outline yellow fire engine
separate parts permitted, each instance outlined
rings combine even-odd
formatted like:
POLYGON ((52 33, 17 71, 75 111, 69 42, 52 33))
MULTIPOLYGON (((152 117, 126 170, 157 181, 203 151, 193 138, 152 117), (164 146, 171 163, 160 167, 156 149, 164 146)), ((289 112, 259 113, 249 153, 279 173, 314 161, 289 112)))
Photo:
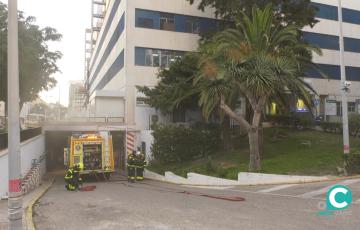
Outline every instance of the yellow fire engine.
POLYGON ((115 171, 114 168, 114 161, 113 150, 112 137, 109 132, 99 132, 94 134, 75 135, 71 136, 70 140, 69 147, 64 149, 64 164, 68 167, 72 167, 77 164, 80 165, 80 174, 104 174, 108 179, 111 173, 115 171))

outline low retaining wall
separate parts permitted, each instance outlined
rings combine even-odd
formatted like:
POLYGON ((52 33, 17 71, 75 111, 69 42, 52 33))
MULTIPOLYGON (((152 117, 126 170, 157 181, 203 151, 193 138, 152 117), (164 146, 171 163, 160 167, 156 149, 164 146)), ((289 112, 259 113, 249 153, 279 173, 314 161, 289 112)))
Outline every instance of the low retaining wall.
POLYGON ((171 172, 165 172, 165 176, 146 170, 145 173, 145 178, 160 181, 177 184, 188 185, 211 186, 225 186, 248 185, 262 185, 279 184, 302 183, 316 182, 329 180, 328 177, 299 176, 287 175, 264 174, 258 173, 238 173, 238 180, 231 180, 208 176, 195 173, 188 173, 186 178, 177 175, 171 172))
POLYGON ((221 186, 238 185, 238 182, 235 180, 231 180, 214 177, 204 175, 193 173, 188 173, 187 176, 189 184, 196 185, 221 186))
MULTIPOLYGON (((39 160, 44 158, 45 152, 45 138, 43 134, 38 136, 30 139, 26 141, 21 143, 20 151, 21 153, 21 177, 24 178, 30 171, 35 165, 33 164, 39 163, 39 160)), ((7 196, 8 188, 8 149, 0 151, 0 198, 7 196)), ((45 168, 45 160, 42 160, 40 167, 45 168)))
POLYGON ((247 173, 243 172, 238 174, 238 182, 241 184, 251 185, 268 184, 271 182, 271 184, 292 183, 303 183, 314 182, 323 181, 328 179, 329 178, 325 177, 303 176, 289 175, 265 174, 257 173, 247 173))

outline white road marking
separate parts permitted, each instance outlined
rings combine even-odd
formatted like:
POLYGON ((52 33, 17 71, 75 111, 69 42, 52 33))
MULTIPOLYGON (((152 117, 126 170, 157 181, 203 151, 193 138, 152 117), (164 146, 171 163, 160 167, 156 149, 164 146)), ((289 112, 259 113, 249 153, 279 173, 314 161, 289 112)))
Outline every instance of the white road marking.
POLYGON ((195 186, 189 185, 183 185, 183 187, 196 188, 206 189, 221 190, 229 190, 233 188, 234 186, 229 187, 228 185, 228 187, 216 186, 197 186, 193 185, 195 186))
MULTIPOLYGON (((302 199, 301 197, 294 195, 281 194, 271 193, 260 193, 256 191, 241 190, 237 189, 229 189, 227 190, 241 193, 256 194, 258 195, 262 194, 260 195, 273 196, 284 197, 291 198, 302 199)), ((315 200, 324 200, 326 199, 320 198, 310 198, 308 199, 315 200)))
POLYGON ((323 188, 322 189, 309 192, 299 195, 299 197, 304 198, 310 198, 327 193, 327 191, 333 187, 333 186, 337 184, 339 185, 343 185, 345 186, 359 182, 360 182, 360 179, 350 179, 352 180, 347 180, 342 182, 333 184, 323 188))
POLYGON ((348 185, 360 182, 360 179, 349 179, 351 180, 347 180, 340 183, 340 184, 345 186, 348 185))
POLYGON ((257 192, 262 193, 268 193, 281 190, 292 187, 299 185, 297 184, 287 184, 285 185, 281 185, 266 189, 260 190, 257 192))

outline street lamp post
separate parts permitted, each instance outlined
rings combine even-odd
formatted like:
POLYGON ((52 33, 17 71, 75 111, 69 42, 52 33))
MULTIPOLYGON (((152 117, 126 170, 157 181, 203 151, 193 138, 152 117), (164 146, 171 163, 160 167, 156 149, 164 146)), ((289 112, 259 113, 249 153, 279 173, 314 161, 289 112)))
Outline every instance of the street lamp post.
POLYGON ((347 99, 348 85, 346 81, 346 74, 344 60, 344 42, 343 29, 342 22, 343 24, 342 9, 342 4, 341 0, 338 0, 338 6, 339 28, 339 37, 340 53, 340 57, 341 79, 341 84, 342 106, 342 111, 343 133, 343 150, 345 155, 349 154, 350 152, 349 136, 348 117, 348 106, 347 99))
POLYGON ((19 67, 18 44, 18 27, 17 0, 9 0, 8 3, 8 122, 8 174, 9 180, 8 207, 9 229, 12 230, 22 230, 22 207, 21 178, 20 142, 19 106, 19 67))

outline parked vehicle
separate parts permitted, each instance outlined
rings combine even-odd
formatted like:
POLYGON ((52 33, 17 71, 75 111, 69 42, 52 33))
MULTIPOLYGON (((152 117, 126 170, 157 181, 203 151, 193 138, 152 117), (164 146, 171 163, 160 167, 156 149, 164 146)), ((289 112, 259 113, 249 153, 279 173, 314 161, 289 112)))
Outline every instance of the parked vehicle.
POLYGON ((100 174, 104 175, 109 180, 111 173, 115 172, 114 167, 114 161, 113 150, 112 137, 109 132, 99 132, 93 134, 77 135, 75 134, 70 137, 69 146, 64 149, 64 164, 69 168, 79 165, 80 169, 80 174, 100 174))

